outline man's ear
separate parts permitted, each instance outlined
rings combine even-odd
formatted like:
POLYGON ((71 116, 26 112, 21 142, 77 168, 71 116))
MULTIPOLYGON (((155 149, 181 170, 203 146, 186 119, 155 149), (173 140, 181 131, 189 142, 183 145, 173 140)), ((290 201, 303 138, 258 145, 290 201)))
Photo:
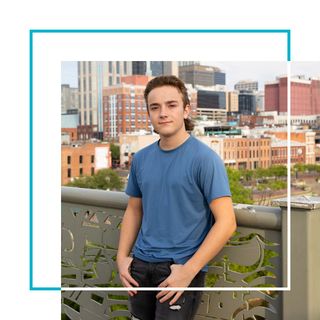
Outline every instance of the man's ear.
POLYGON ((188 118, 191 111, 191 108, 189 104, 187 104, 184 109, 184 119, 187 119, 188 118))

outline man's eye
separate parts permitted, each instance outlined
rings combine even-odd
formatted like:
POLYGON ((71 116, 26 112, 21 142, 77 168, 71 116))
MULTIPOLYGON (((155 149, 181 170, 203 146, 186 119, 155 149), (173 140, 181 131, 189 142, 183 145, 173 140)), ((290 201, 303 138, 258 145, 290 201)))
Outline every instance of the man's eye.
POLYGON ((151 110, 155 110, 159 108, 156 106, 151 106, 150 110, 151 108, 151 110))
POLYGON ((176 107, 176 104, 170 104, 169 107, 176 107))

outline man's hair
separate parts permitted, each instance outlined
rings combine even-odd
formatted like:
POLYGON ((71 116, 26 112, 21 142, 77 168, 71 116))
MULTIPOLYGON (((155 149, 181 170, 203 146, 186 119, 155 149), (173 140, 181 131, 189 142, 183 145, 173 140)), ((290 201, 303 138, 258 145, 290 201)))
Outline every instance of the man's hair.
MULTIPOLYGON (((146 103, 148 109, 148 96, 151 91, 156 88, 164 86, 171 86, 175 88, 182 94, 183 106, 185 109, 186 105, 190 105, 190 101, 188 95, 187 88, 186 88, 184 83, 180 79, 175 76, 171 75, 168 75, 164 76, 160 76, 156 77, 149 81, 145 89, 144 94, 144 96, 146 103)), ((187 131, 192 131, 194 127, 194 123, 190 117, 186 118, 188 119, 184 119, 185 127, 187 131)))

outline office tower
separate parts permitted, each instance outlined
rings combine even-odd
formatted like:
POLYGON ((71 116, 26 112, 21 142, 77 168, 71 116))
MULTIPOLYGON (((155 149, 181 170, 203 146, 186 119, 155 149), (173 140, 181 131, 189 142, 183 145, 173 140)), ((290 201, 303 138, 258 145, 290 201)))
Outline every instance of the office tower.
MULTIPOLYGON (((303 76, 296 76, 291 78, 291 115, 320 115, 320 78, 315 78, 307 79, 303 76)), ((265 84, 265 111, 276 111, 279 113, 287 113, 287 77, 280 77, 275 81, 265 84)))
POLYGON ((158 76, 160 76, 164 74, 164 62, 162 61, 150 61, 150 63, 151 75, 155 77, 158 76))
POLYGON ((133 61, 132 64, 132 74, 135 75, 144 75, 156 77, 156 76, 167 75, 173 75, 178 76, 178 63, 175 61, 133 61))
POLYGON ((195 65, 200 65, 200 61, 179 61, 178 64, 179 68, 180 66, 195 65))
POLYGON ((256 96, 254 92, 247 90, 241 90, 239 93, 238 98, 239 96, 239 113, 245 115, 252 115, 256 113, 256 96))
POLYGON ((216 67, 199 65, 198 64, 189 65, 179 66, 179 76, 181 80, 194 86, 199 85, 205 86, 222 85, 226 85, 226 76, 224 72, 220 69, 216 67))
POLYGON ((239 99, 238 95, 239 95, 238 91, 231 91, 227 93, 227 112, 238 112, 239 110, 239 99))
POLYGON ((200 86, 196 86, 197 92, 197 116, 208 120, 212 120, 216 121, 220 123, 225 123, 227 119, 227 94, 225 86, 215 86, 211 87, 200 86))
MULTIPOLYGON (((80 61, 78 64, 78 86, 79 94, 80 116, 79 123, 80 121, 80 132, 84 131, 89 132, 89 138, 97 138, 102 139, 103 128, 103 124, 102 120, 103 116, 102 99, 102 91, 105 86, 120 84, 120 77, 126 75, 132 75, 132 66, 131 62, 125 61, 106 61, 102 62, 98 61, 80 61)), ((80 133, 80 139, 83 137, 80 133)))
POLYGON ((163 64, 163 74, 166 75, 173 75, 178 77, 179 76, 179 72, 178 65, 177 61, 164 61, 163 64))
POLYGON ((241 90, 258 91, 258 81, 246 80, 241 80, 234 85, 234 89, 239 91, 241 90))
POLYGON ((263 112, 265 109, 264 105, 265 97, 264 91, 259 91, 257 92, 256 93, 256 111, 259 112, 263 112))
POLYGON ((78 88, 73 88, 68 84, 62 84, 61 87, 61 113, 67 113, 68 110, 74 109, 78 109, 79 107, 79 99, 78 88))
POLYGON ((132 61, 132 75, 146 75, 147 69, 147 62, 145 61, 132 61))

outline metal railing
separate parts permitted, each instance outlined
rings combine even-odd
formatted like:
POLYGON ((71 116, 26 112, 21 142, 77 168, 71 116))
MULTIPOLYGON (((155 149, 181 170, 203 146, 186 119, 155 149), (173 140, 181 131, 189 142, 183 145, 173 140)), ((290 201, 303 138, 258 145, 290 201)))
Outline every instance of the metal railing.
MULTIPOLYGON (((124 193, 98 190, 62 187, 62 287, 92 287, 93 291, 70 290, 62 292, 62 313, 71 319, 125 319, 129 319, 128 297, 125 291, 112 292, 112 287, 121 287, 115 260, 122 217, 127 204, 128 198, 124 193), (94 287, 104 287, 106 291, 94 291, 94 287)), ((238 226, 237 230, 226 246, 209 264, 209 270, 206 277, 206 287, 262 288, 258 291, 247 290, 237 291, 204 291, 201 303, 195 319, 199 320, 212 319, 283 319, 284 305, 284 299, 282 293, 271 289, 278 287, 287 287, 286 267, 287 255, 287 230, 286 223, 287 215, 279 208, 236 204, 234 207, 238 226)), ((285 201, 280 205, 285 206, 285 201)))

